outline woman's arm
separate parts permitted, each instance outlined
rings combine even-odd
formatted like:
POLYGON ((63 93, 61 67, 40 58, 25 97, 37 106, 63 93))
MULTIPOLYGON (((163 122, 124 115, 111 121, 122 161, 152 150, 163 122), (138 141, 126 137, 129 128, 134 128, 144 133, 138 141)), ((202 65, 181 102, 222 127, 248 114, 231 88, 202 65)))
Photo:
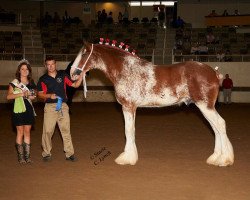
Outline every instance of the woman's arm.
POLYGON ((13 87, 10 85, 9 86, 7 94, 7 98, 6 96, 7 100, 9 100, 14 99, 20 97, 28 96, 28 91, 24 92, 23 92, 16 94, 13 93, 14 91, 13 87))

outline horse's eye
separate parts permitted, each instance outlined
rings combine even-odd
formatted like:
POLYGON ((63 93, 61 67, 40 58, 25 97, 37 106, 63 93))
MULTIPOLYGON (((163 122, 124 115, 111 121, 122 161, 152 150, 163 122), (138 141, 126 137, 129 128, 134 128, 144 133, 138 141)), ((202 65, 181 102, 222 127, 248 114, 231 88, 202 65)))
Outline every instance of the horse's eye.
POLYGON ((82 53, 82 55, 86 54, 86 49, 84 49, 82 53))

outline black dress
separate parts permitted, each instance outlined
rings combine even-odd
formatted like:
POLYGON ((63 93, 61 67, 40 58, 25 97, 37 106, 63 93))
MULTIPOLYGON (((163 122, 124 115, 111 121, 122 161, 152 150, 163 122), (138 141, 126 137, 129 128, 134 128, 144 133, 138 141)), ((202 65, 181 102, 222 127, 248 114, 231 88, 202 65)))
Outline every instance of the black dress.
MULTIPOLYGON (((22 113, 14 113, 14 111, 13 110, 12 117, 12 122, 14 126, 31 125, 33 125, 35 121, 35 119, 33 107, 29 102, 28 100, 24 98, 24 102, 26 107, 26 111, 22 113)), ((28 85, 25 85, 29 88, 27 89, 36 89, 36 86, 33 81, 33 83, 29 83, 28 85)), ((10 83, 13 88, 15 88, 15 85, 11 83, 10 83)))

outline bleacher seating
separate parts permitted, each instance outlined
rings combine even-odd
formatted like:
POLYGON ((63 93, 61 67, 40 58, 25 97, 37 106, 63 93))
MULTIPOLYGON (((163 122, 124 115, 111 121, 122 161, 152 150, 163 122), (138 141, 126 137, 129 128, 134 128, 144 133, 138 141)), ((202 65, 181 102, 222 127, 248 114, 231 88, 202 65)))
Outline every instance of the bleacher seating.
POLYGON ((22 37, 22 33, 17 31, 11 32, 13 31, 0 31, 0 59, 3 60, 20 60, 23 56, 22 37))
POLYGON ((212 59, 217 56, 216 55, 218 51, 222 50, 226 52, 228 49, 235 57, 235 61, 240 61, 239 57, 250 53, 250 33, 237 33, 235 27, 219 27, 199 28, 195 28, 185 27, 182 29, 176 29, 176 44, 180 39, 182 43, 182 47, 175 50, 175 54, 178 58, 180 54, 187 55, 185 59, 186 61, 189 57, 191 47, 198 43, 201 44, 206 44, 208 51, 208 55, 212 58, 208 60, 211 61, 216 61, 216 59, 212 59), (215 42, 211 43, 207 43, 206 36, 208 32, 212 32, 215 37, 215 42))
POLYGON ((16 22, 16 14, 12 12, 2 10, 1 12, 0 10, 0 24, 4 25, 7 24, 15 24, 16 22))
POLYGON ((82 41, 85 40, 92 43, 98 43, 100 38, 108 38, 111 40, 116 40, 119 42, 124 42, 129 45, 131 50, 135 49, 138 55, 147 58, 151 55, 155 46, 155 42, 157 30, 157 26, 153 23, 148 23, 149 27, 139 23, 132 23, 128 25, 124 26, 123 24, 95 24, 93 23, 86 27, 83 23, 75 24, 68 24, 66 25, 62 23, 52 23, 47 26, 41 28, 41 33, 43 46, 45 49, 46 54, 76 54, 82 46, 82 41))

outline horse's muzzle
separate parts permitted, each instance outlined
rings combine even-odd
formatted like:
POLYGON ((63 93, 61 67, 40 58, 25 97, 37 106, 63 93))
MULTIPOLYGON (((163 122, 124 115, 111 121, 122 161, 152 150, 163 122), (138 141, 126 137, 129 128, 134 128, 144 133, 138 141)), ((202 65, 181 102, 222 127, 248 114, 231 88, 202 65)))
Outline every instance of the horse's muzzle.
POLYGON ((76 68, 72 68, 71 71, 71 79, 75 81, 76 80, 77 80, 79 75, 80 75, 82 71, 80 69, 76 68))
POLYGON ((75 69, 72 75, 74 76, 79 75, 80 75, 82 71, 81 70, 77 68, 78 69, 75 69))

